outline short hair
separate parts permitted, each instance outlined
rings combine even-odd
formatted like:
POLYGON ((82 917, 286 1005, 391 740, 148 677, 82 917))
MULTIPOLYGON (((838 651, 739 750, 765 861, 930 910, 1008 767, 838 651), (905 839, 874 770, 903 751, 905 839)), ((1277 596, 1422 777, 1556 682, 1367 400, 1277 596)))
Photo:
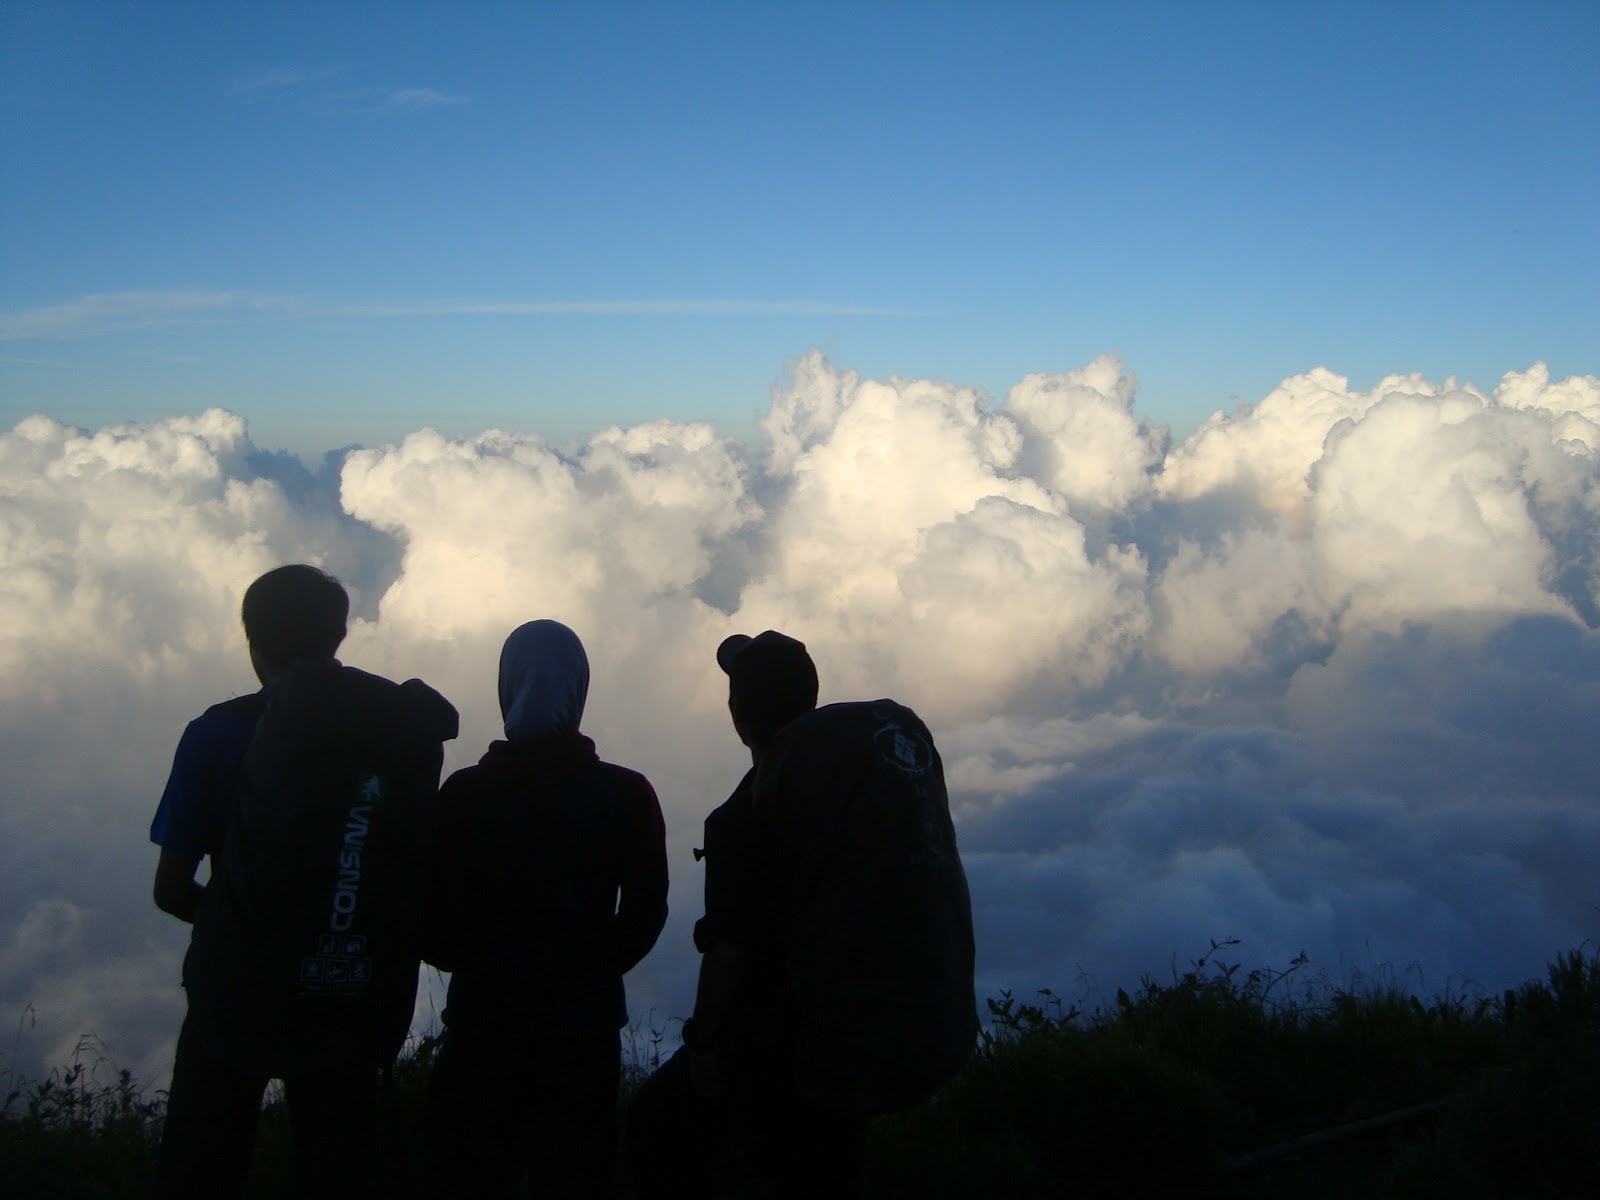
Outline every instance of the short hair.
POLYGON ((271 662, 286 665, 300 659, 332 657, 345 636, 349 609, 348 594, 336 578, 319 568, 302 563, 277 567, 255 580, 246 591, 240 610, 248 644, 271 662))
POLYGON ((737 720, 758 743, 764 743, 792 720, 816 708, 819 686, 816 668, 803 643, 774 630, 767 630, 753 638, 737 634, 725 639, 716 652, 718 662, 729 678, 731 699, 737 706, 737 720))

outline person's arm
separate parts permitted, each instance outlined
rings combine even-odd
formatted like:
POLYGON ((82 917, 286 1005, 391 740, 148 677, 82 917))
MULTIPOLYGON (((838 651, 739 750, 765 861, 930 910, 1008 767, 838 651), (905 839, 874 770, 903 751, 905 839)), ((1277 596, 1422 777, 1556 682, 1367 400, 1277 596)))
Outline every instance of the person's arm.
POLYGON ((464 768, 446 780, 435 797, 431 826, 433 854, 424 924, 422 959, 442 971, 454 971, 458 965, 459 935, 464 926, 463 895, 470 873, 466 868, 466 849, 461 843, 461 809, 470 802, 476 768, 464 768))
POLYGON ((627 852, 624 861, 614 925, 618 972, 624 975, 646 956, 654 946, 666 922, 669 881, 665 841, 664 819, 656 795, 644 777, 635 775, 627 798, 628 806, 627 852))
POLYGON ((720 1043, 730 1013, 736 1004, 745 979, 746 955, 740 947, 726 941, 715 941, 702 955, 694 1013, 683 1029, 684 1044, 690 1053, 690 1078, 695 1091, 705 1097, 714 1099, 728 1094, 730 1084, 719 1055, 720 1043))
POLYGON ((729 1086, 719 1056, 730 1020, 743 1002, 751 961, 749 947, 757 943, 764 931, 752 919, 756 913, 757 879, 762 865, 755 861, 747 776, 730 800, 707 818, 705 833, 705 915, 695 926, 695 942, 702 956, 693 1015, 683 1028, 683 1041, 691 1056, 691 1079, 697 1092, 709 1098, 725 1094, 729 1086))
POLYGON ((693 1016, 692 1050, 698 1047, 713 1050, 720 1040, 726 1022, 735 1005, 745 978, 746 956, 742 948, 727 941, 717 941, 710 946, 702 957, 693 1016))
POLYGON ((152 888, 153 900, 159 909, 187 923, 193 923, 205 888, 194 878, 207 851, 214 851, 220 846, 223 815, 231 798, 233 775, 252 726, 210 711, 187 725, 174 753, 171 771, 151 826, 151 840, 160 850, 152 888))
POLYGON ((203 856, 161 847, 152 890, 154 901, 161 910, 181 920, 193 924, 205 888, 194 879, 203 856))

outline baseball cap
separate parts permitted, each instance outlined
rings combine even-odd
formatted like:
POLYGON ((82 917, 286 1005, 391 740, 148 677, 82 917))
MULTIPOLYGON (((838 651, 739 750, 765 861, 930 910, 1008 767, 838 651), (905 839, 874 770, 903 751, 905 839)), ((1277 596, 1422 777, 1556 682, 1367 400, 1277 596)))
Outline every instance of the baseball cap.
POLYGON ((763 707, 780 706, 799 712, 815 706, 818 690, 818 678, 815 666, 803 642, 774 630, 767 630, 755 636, 736 634, 725 639, 718 647, 716 657, 719 666, 729 676, 731 689, 742 699, 763 700, 763 707))

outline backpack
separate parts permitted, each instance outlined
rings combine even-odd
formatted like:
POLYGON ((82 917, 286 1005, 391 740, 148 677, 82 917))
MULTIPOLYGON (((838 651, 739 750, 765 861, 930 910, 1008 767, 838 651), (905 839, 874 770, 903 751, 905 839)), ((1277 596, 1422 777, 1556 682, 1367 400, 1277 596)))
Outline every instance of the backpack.
POLYGON ((231 823, 199 911, 185 969, 191 1015, 212 1052, 276 1075, 330 1061, 379 1066, 393 1060, 409 1029, 415 997, 428 866, 427 829, 442 760, 441 740, 455 735, 455 709, 419 680, 401 685, 329 661, 298 663, 271 684, 241 768, 231 823))
POLYGON ((754 780, 753 804, 768 858, 776 867, 783 968, 792 1032, 794 1084, 802 1097, 831 1110, 865 1116, 903 1109, 928 1098, 960 1069, 975 1047, 978 1029, 974 989, 974 945, 970 897, 957 849, 939 754, 925 725, 911 710, 890 700, 828 705, 791 722, 765 749, 754 780))

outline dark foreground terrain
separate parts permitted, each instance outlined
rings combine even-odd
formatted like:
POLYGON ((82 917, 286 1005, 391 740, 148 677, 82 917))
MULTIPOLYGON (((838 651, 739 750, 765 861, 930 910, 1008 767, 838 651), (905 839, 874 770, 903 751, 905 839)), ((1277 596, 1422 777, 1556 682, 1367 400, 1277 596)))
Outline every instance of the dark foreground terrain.
MULTIPOLYGON (((1225 960, 1233 945, 1224 942, 1165 982, 1149 979, 1108 1006, 1085 1014, 1046 991, 1025 1002, 1008 994, 987 1002, 991 1021, 972 1063, 935 1101, 877 1123, 870 1150, 869 1195, 877 1200, 1018 1196, 1342 1197, 1571 1198, 1593 1196, 1600 1163, 1600 958, 1577 952, 1558 956, 1545 978, 1498 997, 1463 994, 1420 999, 1401 986, 1322 980, 1302 959, 1281 970, 1243 971, 1225 960)), ((14 1080, 1 1065, 0 1188, 14 1197, 117 1197, 149 1194, 162 1101, 110 1067, 85 1042, 77 1063, 45 1081, 14 1080)), ((381 1100, 380 1196, 418 1196, 416 1130, 432 1046, 424 1041, 399 1065, 381 1100)), ((287 1120, 274 1105, 265 1113, 250 1195, 291 1196, 287 1120)), ((640 1035, 631 1084, 646 1071, 660 1037, 640 1035)), ((728 1196, 760 1195, 759 1186, 733 1182, 728 1196)))

